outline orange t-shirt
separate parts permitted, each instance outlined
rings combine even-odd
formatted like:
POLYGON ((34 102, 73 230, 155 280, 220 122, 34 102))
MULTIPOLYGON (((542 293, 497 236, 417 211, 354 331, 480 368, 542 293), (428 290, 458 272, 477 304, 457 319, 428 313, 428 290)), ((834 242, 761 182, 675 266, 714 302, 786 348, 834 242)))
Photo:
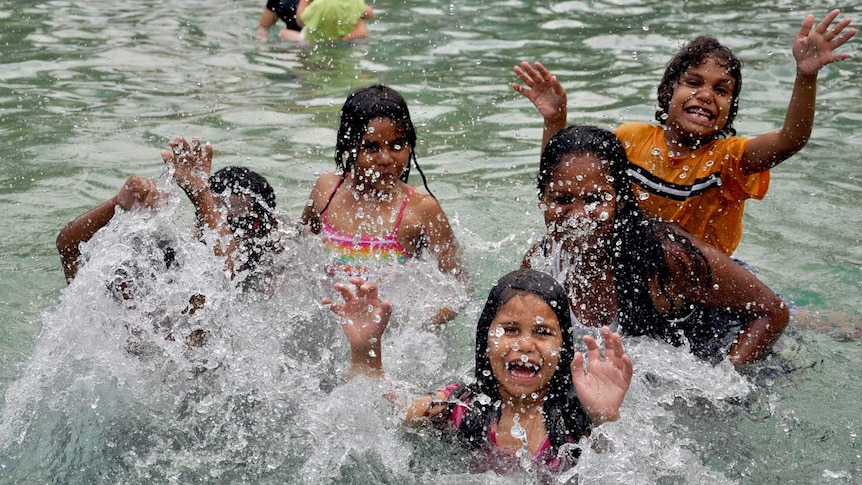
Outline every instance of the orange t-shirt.
POLYGON ((730 256, 740 242, 743 227, 742 218, 745 200, 751 198, 762 199, 767 192, 770 176, 769 171, 747 174, 741 169, 741 162, 748 139, 740 137, 732 137, 713 141, 693 152, 679 157, 669 157, 663 127, 644 123, 624 123, 614 132, 622 142, 630 161, 629 175, 632 179, 634 191, 644 212, 677 224, 730 256))

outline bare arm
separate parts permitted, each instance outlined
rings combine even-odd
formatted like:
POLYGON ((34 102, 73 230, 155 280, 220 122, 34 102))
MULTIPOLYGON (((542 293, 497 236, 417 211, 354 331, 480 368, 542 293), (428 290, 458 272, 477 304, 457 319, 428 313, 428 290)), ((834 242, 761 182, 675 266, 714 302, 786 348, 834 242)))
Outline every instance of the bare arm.
MULTIPOLYGON (((789 312, 783 302, 772 290, 749 271, 712 246, 690 236, 691 241, 704 254, 711 268, 713 277, 710 285, 687 285, 688 289, 681 290, 691 298, 698 299, 709 307, 733 313, 742 321, 748 322, 729 351, 729 359, 735 365, 748 364, 761 359, 768 353, 789 322, 789 312)), ((686 281, 685 275, 679 275, 675 280, 686 281)))
POLYGON ((261 14, 256 32, 257 39, 262 42, 267 42, 269 38, 269 28, 276 24, 278 20, 277 14, 267 8, 264 8, 261 14))
POLYGON ((804 147, 811 135, 815 110, 817 76, 820 69, 829 64, 849 58, 849 54, 833 52, 856 34, 856 29, 845 29, 852 21, 848 18, 840 20, 830 32, 829 27, 841 12, 836 9, 831 12, 813 29, 815 19, 813 15, 806 16, 793 44, 793 53, 797 63, 797 73, 790 101, 783 125, 780 130, 759 136, 749 141, 744 156, 743 168, 748 173, 755 173, 770 169, 785 160, 804 147))
MULTIPOLYGON (((436 199, 430 196, 426 196, 422 204, 422 217, 425 222, 423 232, 424 244, 436 258, 439 271, 444 274, 454 276, 465 285, 466 290, 471 296, 476 292, 471 279, 463 264, 461 251, 447 218, 436 199)), ((458 311, 445 305, 431 319, 432 324, 444 324, 457 316, 458 311)))
POLYGON ((182 137, 177 137, 169 145, 170 149, 161 151, 164 162, 174 169, 173 175, 174 179, 193 204, 198 222, 219 235, 219 241, 214 247, 215 254, 219 256, 227 256, 226 263, 232 275, 234 271, 233 257, 237 252, 237 243, 226 222, 226 214, 223 214, 209 186, 209 179, 213 156, 212 146, 208 144, 202 146, 197 138, 193 138, 191 145, 182 137))
POLYGON ((304 208, 300 220, 301 224, 307 226, 315 234, 319 234, 321 230, 321 213, 326 205, 328 199, 342 175, 330 172, 323 174, 317 179, 304 208))
POLYGON ((552 137, 566 126, 567 120, 567 100, 565 88, 560 84, 555 76, 540 63, 536 62, 534 67, 527 62, 522 62, 520 66, 514 66, 515 74, 525 83, 526 87, 513 82, 512 86, 514 90, 528 98, 541 113, 544 120, 543 137, 541 146, 543 151, 552 137))
POLYGON ((99 230, 107 225, 113 217, 117 206, 127 211, 137 207, 151 208, 157 206, 165 196, 158 191, 155 181, 149 179, 137 177, 129 177, 118 193, 100 205, 75 219, 66 225, 57 236, 56 245, 60 255, 64 274, 68 284, 76 275, 79 267, 80 249, 80 244, 90 240, 99 230))

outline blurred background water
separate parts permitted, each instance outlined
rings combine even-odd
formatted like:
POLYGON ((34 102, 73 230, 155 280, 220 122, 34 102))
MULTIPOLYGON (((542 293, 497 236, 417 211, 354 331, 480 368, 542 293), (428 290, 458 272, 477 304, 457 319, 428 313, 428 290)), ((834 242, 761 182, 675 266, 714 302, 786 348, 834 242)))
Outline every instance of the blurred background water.
MULTIPOLYGON (((249 165, 273 182, 284 222, 295 222, 318 173, 331 169, 339 108, 350 90, 374 83, 390 84, 406 97, 419 135, 418 158, 462 245, 481 300, 494 279, 517 266, 524 251, 543 229, 533 189, 542 121, 530 104, 511 90, 512 64, 537 59, 553 70, 569 91, 570 120, 612 128, 623 120, 652 121, 656 87, 666 63, 684 41, 700 34, 715 35, 745 61, 738 132, 750 136, 777 129, 783 120, 796 68, 789 48, 804 15, 841 6, 849 17, 862 17, 862 5, 815 2, 722 2, 464 0, 460 2, 378 0, 367 41, 316 48, 253 40, 263 1, 29 1, 9 0, 0 12, 0 344, 0 482, 342 482, 395 481, 419 483, 450 481, 520 483, 525 478, 476 475, 450 464, 455 452, 423 436, 397 431, 396 418, 367 383, 343 385, 338 374, 345 351, 336 325, 316 303, 327 287, 308 275, 289 276, 273 299, 264 303, 207 286, 212 308, 205 324, 215 325, 212 347, 200 355, 158 338, 155 356, 140 359, 124 351, 130 328, 153 313, 116 311, 93 288, 128 251, 155 230, 181 242, 189 240, 189 204, 173 205, 166 219, 122 219, 113 234, 94 244, 91 274, 66 289, 53 239, 65 223, 114 194, 128 175, 159 176, 163 171, 159 150, 176 135, 198 136, 216 146, 215 166, 249 165), (350 404, 367 402, 372 419, 350 404)), ((806 149, 774 170, 768 197, 747 205, 745 235, 736 255, 759 269, 759 277, 800 307, 773 359, 738 373, 727 366, 711 368, 654 342, 632 342, 638 370, 623 420, 604 432, 613 449, 587 453, 574 471, 583 483, 857 483, 861 479, 859 398, 862 224, 859 154, 862 150, 860 62, 857 58, 821 70, 814 133, 806 149)), ((480 300, 442 332, 431 334, 408 328, 392 331, 392 373, 414 391, 429 390, 470 373, 472 330, 480 300)), ((183 255, 203 268, 154 287, 153 309, 175 306, 215 264, 189 242, 183 255)), ((406 307, 421 306, 424 296, 440 297, 446 290, 426 285, 418 269, 399 295, 406 307)), ((841 49, 858 56, 861 38, 841 49)))

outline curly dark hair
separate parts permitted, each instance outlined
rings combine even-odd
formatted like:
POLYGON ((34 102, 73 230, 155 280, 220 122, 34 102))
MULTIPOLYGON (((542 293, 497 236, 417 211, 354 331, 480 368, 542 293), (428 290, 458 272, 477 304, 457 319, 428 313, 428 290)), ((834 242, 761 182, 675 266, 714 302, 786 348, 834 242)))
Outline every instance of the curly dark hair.
POLYGON ((662 79, 657 89, 657 97, 659 108, 656 112, 656 118, 662 125, 666 124, 669 106, 676 84, 688 69, 699 66, 708 58, 714 59, 727 69, 734 81, 731 103, 726 124, 718 135, 726 137, 735 135, 736 131, 733 126, 733 122, 738 111, 739 96, 742 88, 742 61, 735 56, 730 49, 711 36, 699 36, 683 46, 681 50, 671 59, 667 66, 662 79))

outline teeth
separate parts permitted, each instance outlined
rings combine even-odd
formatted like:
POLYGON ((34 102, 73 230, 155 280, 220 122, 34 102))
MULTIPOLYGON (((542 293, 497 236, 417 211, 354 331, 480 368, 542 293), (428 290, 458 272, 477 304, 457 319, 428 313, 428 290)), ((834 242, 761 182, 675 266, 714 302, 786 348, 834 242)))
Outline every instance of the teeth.
POLYGON ((539 366, 535 364, 527 362, 526 363, 519 361, 513 362, 507 362, 507 371, 516 368, 524 368, 533 372, 538 372, 539 366))

